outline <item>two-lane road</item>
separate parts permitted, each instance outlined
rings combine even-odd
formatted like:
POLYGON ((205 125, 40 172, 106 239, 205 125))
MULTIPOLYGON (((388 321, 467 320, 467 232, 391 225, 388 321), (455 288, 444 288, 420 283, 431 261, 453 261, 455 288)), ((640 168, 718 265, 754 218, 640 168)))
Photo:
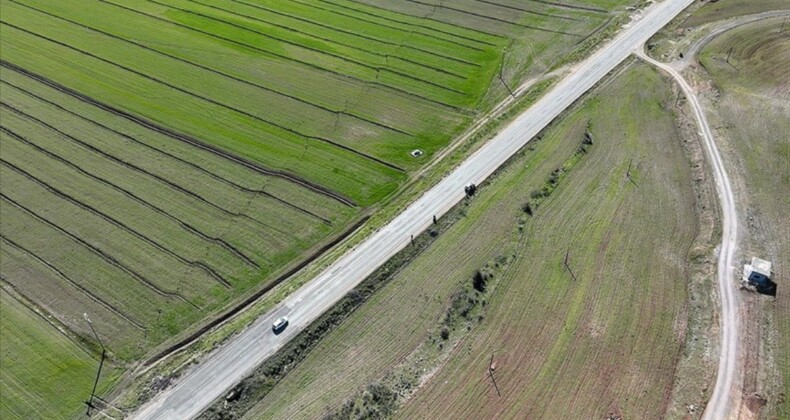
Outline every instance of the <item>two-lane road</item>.
POLYGON ((436 185, 389 223, 288 298, 281 306, 255 321, 253 325, 223 346, 179 380, 177 384, 156 397, 132 417, 140 419, 185 419, 195 417, 247 375, 257 366, 334 304, 398 251, 409 244, 411 235, 419 234, 430 225, 434 215, 440 216, 464 198, 464 185, 482 182, 562 112, 598 82, 694 0, 665 0, 645 10, 641 18, 633 22, 593 55, 579 65, 539 101, 533 105, 436 185), (292 322, 285 331, 275 336, 271 330, 273 319, 286 314, 292 322))

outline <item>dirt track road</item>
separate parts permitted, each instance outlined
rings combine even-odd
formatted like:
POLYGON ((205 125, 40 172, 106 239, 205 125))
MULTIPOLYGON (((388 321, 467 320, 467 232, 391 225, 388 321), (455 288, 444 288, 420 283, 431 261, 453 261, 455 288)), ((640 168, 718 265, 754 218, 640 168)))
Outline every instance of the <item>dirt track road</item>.
POLYGON ((409 245, 411 236, 420 233, 430 225, 434 215, 441 216, 464 198, 464 186, 470 183, 481 183, 561 113, 603 78, 649 38, 695 0, 665 0, 647 8, 642 15, 586 60, 575 67, 573 71, 540 100, 519 116, 498 134, 388 224, 341 258, 310 282, 291 295, 277 308, 255 321, 250 327, 217 350, 186 374, 171 388, 161 393, 131 416, 137 419, 183 419, 194 418, 308 325, 350 291, 366 277, 398 251, 409 245), (288 315, 292 323, 281 335, 273 335, 271 329, 272 321, 281 315, 288 315))
POLYGON ((739 360, 739 352, 740 304, 737 289, 739 283, 735 272, 736 268, 735 253, 737 246, 738 225, 735 201, 730 182, 707 119, 695 93, 679 72, 669 65, 650 59, 641 49, 638 54, 641 58, 671 75, 678 83, 692 107, 697 123, 699 132, 703 139, 708 162, 712 169, 720 201, 722 213, 722 243, 720 247, 717 271, 721 309, 720 322, 721 336, 719 365, 714 389, 703 414, 704 420, 716 420, 737 417, 741 402, 742 390, 742 364, 739 360))

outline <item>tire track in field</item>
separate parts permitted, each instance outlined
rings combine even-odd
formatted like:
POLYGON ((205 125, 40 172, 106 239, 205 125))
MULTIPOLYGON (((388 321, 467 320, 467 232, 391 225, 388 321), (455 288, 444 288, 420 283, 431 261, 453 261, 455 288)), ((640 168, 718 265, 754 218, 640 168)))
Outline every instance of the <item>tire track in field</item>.
POLYGON ((15 132, 5 127, 0 126, 0 131, 4 132, 13 138, 66 165, 88 177, 94 180, 120 192, 129 198, 154 211, 164 216, 177 224, 183 229, 197 236, 206 241, 212 242, 225 249, 236 256, 247 264, 257 269, 261 268, 258 264, 234 246, 226 242, 221 238, 213 237, 201 231, 193 226, 160 208, 148 202, 131 192, 107 180, 97 176, 91 173, 70 161, 43 148, 15 132))
POLYGON ((161 55, 165 56, 176 61, 190 65, 233 80, 304 104, 336 115, 344 115, 350 118, 370 124, 378 127, 411 137, 415 137, 414 135, 401 129, 348 112, 344 110, 335 110, 269 87, 237 77, 219 70, 199 64, 154 48, 139 42, 128 39, 78 22, 41 9, 13 0, 7 0, 10 2, 46 15, 55 18, 120 41, 134 45, 142 49, 161 55))
POLYGON ((138 281, 146 287, 155 293, 166 298, 180 300, 190 305, 196 309, 202 309, 179 293, 162 290, 155 284, 129 267, 119 261, 114 257, 99 249, 61 227, 40 216, 11 199, 0 191, 0 199, 7 201, 17 208, 28 214, 78 243, 113 266, 118 268, 138 281))
POLYGON ((83 94, 36 73, 0 58, 0 66, 9 69, 70 96, 151 130, 203 150, 230 161, 236 163, 262 175, 278 177, 339 202, 349 207, 357 207, 356 203, 350 199, 339 193, 296 175, 284 171, 266 168, 258 163, 232 154, 216 146, 204 142, 190 135, 167 128, 145 118, 137 116, 83 94))
POLYGON ((229 217, 245 219, 264 228, 283 234, 287 233, 265 223, 253 218, 246 214, 231 211, 211 202, 200 195, 172 182, 161 176, 150 172, 145 169, 123 160, 77 138, 66 133, 51 125, 4 102, 0 101, 0 107, 4 107, 72 141, 78 144, 87 150, 123 166, 135 172, 140 173, 156 180, 172 189, 187 195, 213 208, 229 217))
POLYGON ((303 134, 291 128, 264 119, 254 114, 223 103, 205 96, 174 85, 161 79, 154 77, 121 64, 116 63, 85 50, 70 45, 7 22, 0 19, 0 23, 63 47, 77 52, 97 60, 131 73, 158 84, 209 103, 216 106, 229 110, 302 138, 326 143, 395 170, 402 173, 406 172, 402 168, 378 158, 364 153, 326 138, 310 135, 303 134))
MULTIPOLYGON (((466 65, 481 68, 481 64, 444 54, 436 51, 432 51, 415 46, 397 43, 362 33, 357 33, 353 31, 337 27, 317 21, 296 15, 265 7, 262 5, 251 3, 241 0, 228 0, 231 2, 245 5, 250 7, 295 20, 338 32, 350 35, 370 41, 405 49, 409 49, 466 65)), ((480 51, 484 50, 466 46, 465 48, 480 51)), ((403 29, 398 30, 412 34, 413 32, 403 29)), ((202 4, 195 0, 187 0, 202 4)), ((453 45, 462 46, 454 43, 453 45)), ((384 56, 389 58, 389 55, 384 56)), ((404 59, 399 57, 395 58, 404 59)))
POLYGON ((147 328, 107 302, 93 293, 85 287, 79 284, 69 277, 59 269, 47 261, 30 250, 25 248, 9 238, 0 233, 0 240, 17 249, 49 269, 87 297, 132 325, 138 329, 147 332, 147 328))
MULTIPOLYGON (((319 65, 265 49, 230 38, 163 18, 158 16, 139 11, 107 0, 97 0, 103 3, 109 4, 150 18, 159 21, 199 33, 214 38, 260 52, 267 55, 279 58, 288 62, 292 62, 297 63, 306 67, 325 72, 366 85, 371 85, 390 90, 406 96, 409 96, 438 105, 451 108, 459 112, 464 111, 464 108, 459 107, 406 90, 396 87, 374 80, 366 80, 361 78, 324 67, 319 65)), ((466 96, 463 92, 459 92, 461 95, 466 96)), ((448 90, 447 87, 441 87, 448 90)))
MULTIPOLYGON (((582 35, 556 30, 518 23, 499 18, 478 13, 463 9, 457 8, 443 4, 436 4, 428 3, 418 0, 403 0, 407 2, 434 8, 440 8, 457 12, 463 14, 507 24, 528 29, 570 36, 582 37, 582 35)), ((530 13, 543 16, 556 17, 551 15, 543 14, 536 12, 532 12, 530 13)), ((446 22, 436 19, 438 21, 444 23, 446 22)), ((433 20, 432 18, 425 18, 433 20)))
MULTIPOLYGON (((389 17, 379 15, 363 10, 340 4, 327 0, 319 0, 319 1, 336 7, 379 19, 413 27, 416 27, 470 41, 481 44, 495 47, 498 44, 466 36, 425 25, 404 21, 389 17)), ((311 4, 296 0, 290 0, 291 2, 319 9, 325 12, 333 13, 398 30, 403 30, 403 28, 392 26, 384 25, 379 22, 363 19, 353 15, 319 7, 311 4)), ((415 32, 429 37, 480 51, 487 51, 484 49, 473 47, 462 43, 423 32, 415 32)), ((445 22, 440 22, 442 24, 476 32, 492 37, 501 38, 500 36, 473 29, 462 27, 453 23, 445 22)), ((353 0, 349 0, 353 3, 364 6, 373 7, 353 0)), ((398 13, 383 8, 381 9, 394 13, 398 13)))
POLYGON ((59 105, 8 81, 4 80, 0 80, 0 84, 5 84, 32 98, 45 103, 82 120, 88 123, 122 137, 141 146, 172 159, 185 164, 205 174, 242 192, 257 195, 261 195, 272 199, 293 209, 318 219, 327 225, 333 225, 330 220, 323 217, 297 205, 289 202, 272 194, 260 189, 251 189, 241 185, 230 179, 225 178, 194 163, 143 142, 136 138, 102 124, 59 105))
MULTIPOLYGON (((439 83, 417 77, 413 75, 389 68, 365 63, 352 58, 325 50, 301 44, 244 26, 233 22, 203 14, 195 11, 174 6, 154 0, 145 0, 145 1, 175 10, 190 14, 218 22, 268 38, 272 39, 297 48, 302 48, 316 53, 325 55, 375 71, 377 75, 381 72, 389 72, 414 81, 426 84, 464 96, 466 96, 465 92, 456 89, 439 83)), ((459 75, 454 77, 464 79, 459 75)), ((146 15, 149 13, 140 12, 146 15)))
MULTIPOLYGON (((82 209, 101 218, 120 229, 126 231, 135 237, 190 267, 197 268, 203 271, 216 281, 227 289, 231 289, 232 285, 220 275, 212 268, 203 262, 189 260, 171 250, 150 238, 131 228, 119 220, 93 207, 50 185, 14 164, 1 157, 0 162, 26 178, 34 182, 61 199, 65 200, 82 209)), ((22 205, 13 202, 19 206, 22 205)), ((29 210, 32 214, 36 214, 29 210)))
MULTIPOLYGON (((467 76, 451 71, 445 68, 438 67, 431 65, 426 62, 420 62, 407 58, 389 54, 384 54, 374 51, 307 32, 285 25, 280 24, 257 17, 226 9, 196 0, 185 0, 193 3, 261 23, 273 26, 311 38, 339 45, 348 48, 376 56, 383 59, 388 63, 390 59, 399 60, 446 75, 451 76, 457 79, 466 80, 467 76)), ((257 6, 250 6, 252 7, 268 11, 269 9, 257 6)), ((236 3, 249 5, 249 3, 240 2, 236 1, 236 3)), ((311 22, 307 20, 299 19, 301 21, 311 22)), ((388 71, 392 71, 390 68, 384 68, 388 71)), ((276 12, 273 13, 281 14, 276 12)))
POLYGON ((474 0, 474 1, 490 5, 515 11, 523 12, 529 14, 540 16, 579 22, 582 20, 580 19, 566 16, 558 15, 552 15, 548 13, 538 12, 521 7, 518 7, 497 2, 489 0, 474 0))

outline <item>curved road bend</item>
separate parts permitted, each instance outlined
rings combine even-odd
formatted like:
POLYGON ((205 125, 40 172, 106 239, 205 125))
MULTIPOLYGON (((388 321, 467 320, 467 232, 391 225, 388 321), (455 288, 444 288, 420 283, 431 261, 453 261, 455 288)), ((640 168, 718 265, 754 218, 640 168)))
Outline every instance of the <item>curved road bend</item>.
POLYGON ((310 282, 291 295, 277 308, 255 321, 251 326, 210 355, 186 374, 171 388, 162 392, 131 416, 136 419, 181 419, 194 418, 308 325, 340 299, 395 253, 409 244, 411 235, 420 233, 430 225, 434 215, 441 216, 464 197, 463 186, 482 182, 562 112, 624 60, 637 48, 695 0, 664 0, 644 10, 640 19, 633 21, 614 38, 578 66, 541 99, 533 105, 388 224, 341 258, 310 282), (271 330, 273 319, 286 314, 292 322, 280 335, 274 335, 271 330))
POLYGON ((741 402, 742 386, 742 366, 739 362, 739 300, 736 291, 735 261, 734 256, 737 244, 737 218, 735 202, 730 182, 707 119, 695 93, 682 76, 673 68, 650 58, 642 50, 637 54, 646 61, 670 74, 680 86, 692 107, 704 144, 709 163, 712 168, 722 210, 722 241, 718 262, 718 285, 721 304, 721 331, 720 356, 715 387, 703 414, 703 420, 714 420, 737 417, 741 402))

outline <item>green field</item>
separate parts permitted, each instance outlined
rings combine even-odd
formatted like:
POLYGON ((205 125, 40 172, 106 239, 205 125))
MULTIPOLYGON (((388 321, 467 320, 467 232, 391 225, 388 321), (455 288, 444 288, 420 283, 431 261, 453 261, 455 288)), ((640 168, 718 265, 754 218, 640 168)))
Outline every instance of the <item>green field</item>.
POLYGON ((774 281, 778 284, 776 300, 767 297, 752 301, 753 309, 762 315, 748 319, 746 328, 759 333, 759 349, 748 357, 758 358, 767 374, 756 386, 751 380, 747 380, 745 392, 759 391, 768 401, 768 412, 764 413, 765 418, 787 418, 790 414, 790 407, 785 396, 790 385, 790 291, 786 286, 790 280, 786 268, 790 263, 788 244, 790 226, 787 222, 787 209, 790 204, 790 145, 787 135, 790 130, 790 107, 787 69, 790 64, 790 40, 782 29, 783 22, 779 19, 752 24, 730 31, 718 37, 703 49, 700 59, 721 96, 715 103, 714 115, 721 123, 721 138, 729 152, 728 163, 734 168, 742 184, 737 194, 741 203, 739 209, 746 218, 741 222, 745 228, 741 255, 744 260, 756 256, 773 261, 774 281))
MULTIPOLYGON (((203 325, 250 295, 271 286, 280 275, 312 256, 358 221, 387 202, 422 166, 527 77, 538 76, 572 53, 586 52, 583 41, 611 26, 614 16, 633 1, 595 0, 566 3, 536 2, 528 7, 516 1, 429 0, 406 3, 335 0, 0 0, 0 281, 80 339, 84 350, 96 357, 95 342, 81 314, 88 313, 110 352, 110 366, 125 370, 203 325), (419 147, 425 154, 417 159, 409 154, 419 147)), ((34 403, 52 398, 52 389, 33 392, 31 404, 41 406, 41 417, 62 417, 76 409, 34 403)), ((23 396, 17 391, 9 391, 7 412, 21 412, 16 406, 23 396)), ((3 376, 3 387, 9 381, 30 379, 3 376)), ((17 346, 3 335, 5 346, 17 346)))
POLYGON ((396 418, 605 418, 613 413, 628 418, 662 418, 686 331, 687 254, 697 230, 689 165, 675 124, 669 83, 647 66, 633 63, 570 113, 481 190, 465 211, 466 216, 337 328, 279 382, 249 414, 248 418, 313 418, 333 413, 348 417, 381 412, 381 398, 375 407, 365 405, 390 391, 401 396, 396 418), (471 290, 473 274, 477 269, 494 274, 487 292, 480 294, 471 290), (467 321, 446 321, 460 318, 456 308, 464 308, 467 296, 477 302, 467 321), (587 128, 595 140, 586 153, 576 152, 587 128), (486 373, 492 356, 500 397, 486 373), (450 325, 448 341, 440 338, 442 327, 450 325), (532 202, 532 216, 525 214, 525 202, 532 202), (566 252, 573 274, 563 268, 566 252), (547 198, 539 198, 541 189, 554 192, 547 198))
MULTIPOLYGON (((99 361, 64 334, 56 330, 55 326, 4 289, 0 289, 0 331, 3 337, 3 344, 0 348, 0 376, 3 386, 0 402, 0 418, 20 418, 33 419, 73 417, 84 410, 83 401, 88 400, 98 366, 99 361), (76 392, 62 392, 71 389, 76 392)), ((103 378, 99 390, 105 389, 113 374, 104 369, 103 378)))

